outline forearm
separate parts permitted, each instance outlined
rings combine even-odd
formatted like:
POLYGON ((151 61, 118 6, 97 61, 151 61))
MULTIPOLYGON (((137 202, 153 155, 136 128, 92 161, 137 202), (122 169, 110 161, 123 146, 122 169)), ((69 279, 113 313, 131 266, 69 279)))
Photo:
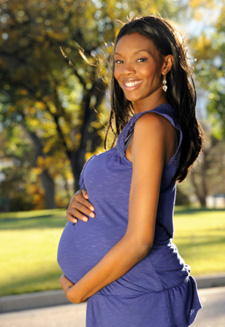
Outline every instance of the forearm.
POLYGON ((107 285, 119 278, 123 275, 129 270, 138 262, 146 256, 150 248, 145 246, 141 247, 135 246, 135 241, 125 235, 102 259, 99 263, 95 266, 83 277, 76 284, 71 287, 67 288, 65 293, 67 297, 71 302, 78 303, 82 302, 94 294, 107 285))
POLYGON ((68 278, 63 275, 62 275, 60 279, 60 283, 64 292, 65 292, 65 294, 67 293, 68 289, 74 285, 68 278))

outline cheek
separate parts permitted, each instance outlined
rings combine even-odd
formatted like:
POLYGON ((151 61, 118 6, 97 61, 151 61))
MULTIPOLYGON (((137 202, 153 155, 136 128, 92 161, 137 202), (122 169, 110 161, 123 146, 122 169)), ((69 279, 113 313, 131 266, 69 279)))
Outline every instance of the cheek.
POLYGON ((119 69, 117 68, 114 69, 114 74, 113 74, 115 79, 118 80, 119 76, 120 72, 119 74, 119 69))
POLYGON ((149 67, 149 69, 144 72, 143 71, 143 76, 150 81, 150 79, 153 83, 154 82, 158 81, 159 78, 161 82, 161 72, 156 66, 152 67, 149 67))
POLYGON ((142 75, 146 76, 147 77, 153 77, 157 72, 156 67, 152 65, 147 66, 149 67, 144 67, 146 68, 142 70, 142 75))
POLYGON ((119 69, 115 69, 114 72, 113 76, 114 76, 115 79, 121 88, 122 88, 121 82, 120 79, 120 74, 121 76, 119 69))

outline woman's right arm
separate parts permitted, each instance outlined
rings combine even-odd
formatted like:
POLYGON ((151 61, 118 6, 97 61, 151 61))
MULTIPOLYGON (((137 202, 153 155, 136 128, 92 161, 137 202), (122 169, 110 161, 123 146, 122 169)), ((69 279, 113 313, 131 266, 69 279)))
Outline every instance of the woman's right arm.
POLYGON ((94 210, 95 210, 93 206, 88 200, 88 195, 87 191, 84 189, 82 190, 78 190, 74 195, 71 200, 67 210, 67 219, 73 223, 77 223, 78 219, 83 221, 86 222, 88 221, 88 217, 94 218, 95 216, 94 210))

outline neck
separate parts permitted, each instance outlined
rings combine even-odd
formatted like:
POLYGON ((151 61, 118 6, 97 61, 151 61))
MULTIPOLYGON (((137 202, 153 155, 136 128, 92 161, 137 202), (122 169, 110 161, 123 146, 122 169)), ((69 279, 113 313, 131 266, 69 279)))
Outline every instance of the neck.
POLYGON ((138 101, 133 102, 134 114, 139 113, 147 110, 151 110, 162 104, 167 103, 168 103, 165 92, 159 92, 161 93, 157 96, 147 99, 142 99, 138 101))

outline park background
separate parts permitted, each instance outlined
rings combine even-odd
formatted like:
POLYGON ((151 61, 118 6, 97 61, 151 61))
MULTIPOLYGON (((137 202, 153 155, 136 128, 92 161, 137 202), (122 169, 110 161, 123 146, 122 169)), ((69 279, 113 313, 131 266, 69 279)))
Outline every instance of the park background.
POLYGON ((61 0, 0 0, 0 173, 0 295, 6 295, 55 289, 59 288, 60 270, 56 264, 57 246, 63 227, 66 223, 66 208, 74 192, 79 186, 79 175, 85 161, 93 154, 102 152, 110 105, 108 88, 111 70, 111 57, 114 39, 123 21, 127 21, 127 17, 134 17, 140 15, 157 14, 170 19, 184 32, 188 46, 189 59, 194 71, 198 97, 197 108, 197 115, 205 131, 205 141, 204 148, 196 166, 185 182, 178 186, 175 216, 175 242, 186 262, 191 265, 194 276, 225 272, 225 107, 225 81, 224 76, 225 42, 225 5, 223 0, 169 0, 145 1, 85 0, 81 1, 61 0))

